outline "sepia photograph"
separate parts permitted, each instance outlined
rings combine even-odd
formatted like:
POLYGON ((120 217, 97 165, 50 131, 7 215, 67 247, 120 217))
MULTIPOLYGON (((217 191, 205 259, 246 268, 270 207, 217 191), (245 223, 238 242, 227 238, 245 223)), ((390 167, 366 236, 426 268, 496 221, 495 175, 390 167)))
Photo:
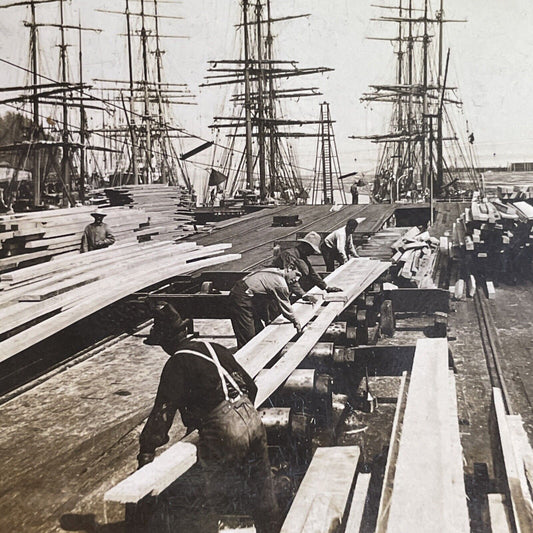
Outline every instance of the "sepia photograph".
POLYGON ((0 1, 0 533, 533 533, 533 210, 533 4, 526 0, 21 0, 0 1))

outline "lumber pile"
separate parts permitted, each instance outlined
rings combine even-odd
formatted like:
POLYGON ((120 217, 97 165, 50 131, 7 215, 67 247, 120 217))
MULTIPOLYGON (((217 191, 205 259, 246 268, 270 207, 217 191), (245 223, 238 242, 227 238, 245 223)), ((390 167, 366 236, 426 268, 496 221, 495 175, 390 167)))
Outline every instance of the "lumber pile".
MULTIPOLYGON (((533 531, 533 450, 531 446, 520 415, 507 415, 501 389, 493 387, 493 405, 497 429, 495 447, 503 458, 505 486, 506 494, 489 494, 489 505, 492 529, 494 531, 506 531, 505 527, 513 522, 518 533, 533 531), (497 529, 497 525, 501 526, 497 529)), ((508 531, 512 530, 509 526, 508 531)))
POLYGON ((516 201, 528 199, 533 198, 533 186, 523 186, 517 185, 511 186, 499 185, 494 192, 495 192, 499 200, 506 202, 507 201, 516 201))
POLYGON ((195 203, 190 193, 183 187, 158 184, 132 185, 110 188, 106 188, 105 192, 109 199, 110 205, 115 206, 127 206, 133 208, 141 209, 146 212, 150 220, 150 228, 137 233, 144 240, 160 240, 179 239, 201 230, 210 231, 211 225, 202 225, 194 224, 194 211, 195 203))
POLYGON ((463 299, 465 289, 468 295, 473 296, 476 279, 486 281, 486 293, 489 298, 494 298, 494 289, 493 280, 498 279, 515 284, 519 276, 529 277, 533 255, 533 206, 523 200, 505 204, 496 200, 490 201, 475 195, 470 204, 453 224, 453 229, 449 239, 449 251, 451 259, 449 288, 456 299, 463 299))
MULTIPOLYGON (((14 214, 0 216, 0 272, 4 272, 18 268, 48 261, 54 256, 59 255, 79 252, 81 238, 85 226, 94 220, 89 214, 94 211, 94 207, 88 206, 14 214)), ((120 208, 105 209, 107 216, 105 220, 119 243, 137 241, 136 231, 145 228, 149 225, 149 219, 146 213, 138 209, 120 208)))
POLYGON ((369 238, 360 240, 361 245, 357 247, 357 252, 360 257, 370 257, 382 260, 390 260, 395 252, 392 248, 392 245, 398 241, 406 232, 410 228, 398 227, 389 227, 372 234, 369 238))
POLYGON ((420 231, 418 227, 414 226, 403 233, 400 238, 391 244, 391 247, 395 252, 392 258, 395 267, 393 271, 395 282, 400 286, 407 287, 430 288, 436 287, 434 279, 437 269, 440 250, 440 241, 434 237, 430 236, 429 232, 425 231, 420 231))
MULTIPOLYGON (((271 368, 261 372, 283 349, 292 340, 296 333, 294 326, 283 317, 279 317, 259 333, 235 354, 236 359, 249 375, 255 378, 258 389, 255 405, 260 406, 274 392, 279 388, 310 352, 324 334, 333 320, 344 310, 391 265, 391 264, 367 259, 351 259, 325 278, 326 283, 340 287, 344 291, 324 295, 316 287, 308 292, 323 296, 324 300, 320 299, 314 304, 296 302, 293 306, 296 316, 304 328, 302 335, 289 347, 271 368)), ((143 484, 140 493, 137 481, 130 476, 104 495, 104 502, 108 505, 115 503, 137 503, 143 497, 161 490, 160 477, 159 456, 153 462, 143 467, 140 471, 146 473, 142 479, 153 479, 151 488, 143 484)), ((180 441, 167 450, 174 458, 173 471, 182 472, 187 470, 190 457, 189 445, 198 436, 195 431, 184 441, 180 441)))
POLYGON ((379 509, 376 532, 381 533, 395 533, 408 531, 412 533, 434 531, 456 533, 470 531, 466 492, 464 483, 463 460, 459 429, 454 374, 448 367, 448 345, 446 339, 422 339, 417 341, 412 370, 406 396, 403 392, 397 400, 400 411, 395 418, 379 509))
POLYGON ((156 285, 177 276, 203 268, 239 258, 239 254, 221 255, 231 244, 221 244, 206 246, 198 246, 193 243, 176 244, 171 242, 164 242, 140 244, 135 241, 84 254, 64 255, 49 262, 1 274, 0 279, 3 289, 0 293, 0 305, 3 309, 3 319, 0 325, 0 363, 70 325, 139 290, 156 285))

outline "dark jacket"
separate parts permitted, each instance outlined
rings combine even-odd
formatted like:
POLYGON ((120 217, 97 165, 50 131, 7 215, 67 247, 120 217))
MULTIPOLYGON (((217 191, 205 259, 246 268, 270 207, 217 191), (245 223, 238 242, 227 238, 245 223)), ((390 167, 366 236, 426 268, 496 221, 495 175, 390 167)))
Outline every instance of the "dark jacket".
MULTIPOLYGON (((196 355, 178 352, 182 350, 194 350, 210 357, 207 347, 202 342, 186 341, 177 348, 175 355, 172 355, 163 368, 154 406, 140 437, 140 453, 154 453, 156 448, 168 443, 168 433, 177 410, 179 410, 184 424, 189 428, 200 428, 203 420, 211 411, 225 399, 223 388, 216 365, 196 355)), ((253 401, 257 393, 257 388, 253 380, 237 362, 229 350, 222 345, 211 343, 221 364, 232 376, 242 391, 253 401)), ((229 394, 232 398, 237 392, 228 384, 229 394)))
POLYGON ((93 222, 85 227, 81 242, 80 253, 106 248, 115 242, 115 238, 111 232, 107 224, 103 223, 101 224, 97 224, 93 222))
POLYGON ((327 285, 314 269, 307 256, 301 253, 298 247, 290 248, 283 251, 273 260, 272 265, 278 268, 286 268, 291 266, 295 268, 300 272, 301 276, 298 282, 291 284, 290 289, 293 294, 300 298, 315 285, 324 291, 327 285))

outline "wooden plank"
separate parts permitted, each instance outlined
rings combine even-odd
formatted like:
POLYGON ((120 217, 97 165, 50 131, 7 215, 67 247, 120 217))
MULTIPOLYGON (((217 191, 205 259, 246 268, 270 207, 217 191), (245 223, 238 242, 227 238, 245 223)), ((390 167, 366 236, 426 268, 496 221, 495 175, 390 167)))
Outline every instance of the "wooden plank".
POLYGON ((369 484, 370 484, 371 474, 363 473, 358 473, 357 480, 346 526, 344 533, 360 533, 364 511, 367 499, 369 484))
POLYGON ((101 280, 105 283, 97 282, 91 286, 82 287, 91 291, 99 296, 96 300, 92 299, 80 302, 72 308, 71 312, 63 312, 48 319, 19 334, 13 336, 0 343, 0 363, 29 347, 104 307, 119 300, 136 291, 171 277, 240 258, 240 254, 233 254, 203 259, 187 264, 172 262, 165 264, 165 268, 153 270, 151 279, 146 277, 132 279, 124 282, 121 278, 101 280))
POLYGON ((112 501, 125 504, 137 502, 148 494, 157 495, 192 466, 197 462, 197 447, 192 443, 181 442, 179 447, 174 446, 166 450, 151 462, 140 469, 105 493, 104 502, 112 501))
POLYGON ((533 531, 533 508, 530 495, 523 493, 520 470, 524 468, 518 460, 513 444, 510 430, 507 421, 507 417, 504 406, 502 393, 499 388, 493 388, 493 400, 497 423, 500 448, 502 453, 506 477, 505 481, 509 492, 511 507, 516 527, 517 533, 528 533, 533 531))
MULTIPOLYGON (((0 323, 0 334, 5 333, 17 327, 70 304, 84 299, 93 297, 100 285, 86 289, 82 288, 63 295, 59 295, 48 302, 30 304, 21 302, 8 306, 3 313, 3 319, 0 323)), ((134 273, 141 274, 149 260, 155 258, 145 253, 149 251, 145 249, 143 255, 113 263, 115 269, 111 271, 106 267, 102 266, 99 271, 106 279, 114 279, 113 283, 120 285, 122 281, 122 270, 127 269, 131 278, 134 273)), ((196 252, 187 253, 174 260, 175 253, 173 249, 166 247, 164 253, 158 248, 157 253, 157 262, 172 260, 177 264, 181 264, 190 258, 195 257, 196 252)), ((47 281, 43 281, 32 287, 43 287, 47 286, 47 281)), ((25 292, 22 288, 16 292, 20 294, 25 292)), ((219 254, 219 250, 217 246, 214 251, 219 254)), ((208 253, 201 251, 200 256, 208 253)), ((8 298, 8 293, 1 298, 8 298)), ((158 264, 163 267, 163 262, 158 264)))
POLYGON ((342 311, 344 306, 342 302, 329 303, 325 308, 323 308, 318 316, 312 323, 308 324, 298 341, 291 347, 273 367, 263 374, 259 375, 256 380, 258 390, 254 405, 258 407, 280 386, 307 355, 319 340, 331 323, 342 311))
POLYGON ((21 302, 42 301, 57 295, 88 284, 99 279, 99 276, 94 274, 84 274, 86 275, 81 275, 55 283, 49 284, 45 287, 29 292, 19 297, 19 301, 21 302))
MULTIPOLYGON (((338 516, 339 523, 342 519, 360 456, 360 449, 354 445, 344 447, 331 447, 317 448, 315 453, 281 529, 280 533, 296 533, 310 531, 304 525, 309 514, 315 497, 321 495, 329 498, 329 509, 338 516)), ((326 533, 329 529, 316 529, 311 531, 320 531, 326 533)))
POLYGON ((503 494, 491 493, 493 494, 488 494, 488 498, 490 521, 491 529, 492 533, 512 533, 512 529, 508 512, 505 502, 505 498, 503 494))
POLYGON ((388 450, 378 513, 376 529, 376 533, 382 533, 386 531, 390 509, 390 501, 392 493, 392 483, 394 478, 396 463, 400 441, 401 427, 405 410, 407 387, 407 372, 403 371, 402 375, 391 433, 388 450))
POLYGON ((513 441, 513 445, 517 453, 518 458, 523 465, 523 472, 520 470, 521 478, 520 476, 523 491, 530 494, 533 489, 533 450, 530 444, 528 436, 524 428, 522 417, 519 415, 508 415, 507 420, 511 433, 513 441))
POLYGON ((433 531, 452 532, 449 518, 454 511, 445 495, 449 495, 450 473, 450 437, 449 422, 450 418, 448 364, 448 345, 446 339, 421 339, 417 341, 397 461, 390 507, 390 513, 386 531, 390 533, 412 533, 433 531))
POLYGON ((347 263, 344 269, 338 273, 335 270, 335 275, 331 282, 328 279, 328 284, 338 286, 344 289, 342 292, 332 293, 327 293, 323 296, 325 301, 341 301, 346 304, 352 301, 363 292, 364 289, 374 281, 390 267, 392 263, 373 260, 366 258, 353 259, 347 263))
POLYGON ((448 497, 449 504, 452 511, 449 519, 450 531, 466 533, 470 533, 470 525, 464 476, 464 472, 463 465, 464 461, 459 429, 456 386, 455 375, 452 369, 448 371, 449 379, 449 466, 448 471, 450 478, 448 497))

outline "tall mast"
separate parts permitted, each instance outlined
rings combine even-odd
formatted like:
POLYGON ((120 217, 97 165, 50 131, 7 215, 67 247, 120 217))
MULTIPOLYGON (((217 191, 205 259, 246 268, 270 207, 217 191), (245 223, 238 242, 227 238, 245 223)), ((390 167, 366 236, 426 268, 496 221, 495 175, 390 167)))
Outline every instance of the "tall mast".
MULTIPOLYGON (((158 5, 157 0, 153 0, 154 4, 155 34, 155 40, 156 46, 155 50, 156 64, 157 86, 156 90, 157 96, 158 116, 159 138, 161 139, 163 128, 165 127, 163 114, 161 90, 162 84, 162 67, 160 43, 158 5)), ((166 160, 167 155, 164 142, 160 142, 161 159, 161 163, 160 167, 162 183, 168 183, 167 161, 166 160)))
MULTIPOLYGON (((85 189, 86 161, 85 162, 86 154, 85 140, 86 126, 86 118, 84 104, 84 97, 82 92, 80 90, 80 146, 81 144, 80 153, 80 172, 79 189, 80 201, 84 203, 85 197, 85 189)), ((79 19, 79 28, 78 32, 79 46, 79 80, 80 88, 83 88, 83 64, 82 41, 82 36, 81 19, 79 19)))
MULTIPOLYGON (((276 163, 277 145, 276 137, 274 131, 275 108, 274 91, 274 82, 272 74, 269 69, 268 80, 268 118, 270 119, 269 136, 269 149, 270 191, 272 198, 277 188, 277 167, 276 163)), ((267 26, 266 49, 267 63, 271 66, 273 57, 273 42, 271 18, 271 1, 267 0, 267 26)))
POLYGON ((412 187, 413 173, 412 142, 411 140, 413 117, 413 93, 412 89, 413 79, 413 33, 412 10, 412 0, 409 0, 409 12, 408 19, 409 17, 408 30, 409 34, 408 43, 408 84, 410 88, 409 92, 408 103, 407 131, 408 133, 407 150, 408 182, 412 187))
MULTIPOLYGON (((34 142, 38 140, 39 132, 39 102, 37 86, 38 82, 37 40, 37 31, 35 11, 35 4, 32 0, 30 4, 31 12, 30 44, 31 48, 31 67, 33 79, 33 130, 32 139, 34 142)), ((39 154, 38 150, 33 150, 33 165, 32 169, 33 185, 33 194, 34 206, 40 205, 41 201, 41 186, 40 175, 39 154)))
POLYGON ((256 7, 257 48, 259 76, 257 81, 258 95, 257 104, 258 144, 259 165, 260 181, 260 200, 265 201, 267 194, 266 186, 265 151, 265 140, 264 127, 265 123, 263 94, 264 82, 264 72, 262 60, 262 40, 261 23, 262 7, 261 0, 257 0, 256 7))
POLYGON ((245 101, 244 105, 245 109, 246 135, 246 149, 247 187, 249 189, 253 189, 253 165, 252 142, 251 108, 250 87, 250 74, 249 47, 248 24, 248 0, 242 0, 243 14, 244 48, 244 67, 245 89, 245 101))
POLYGON ((131 33, 131 26, 129 6, 129 0, 126 0, 126 13, 127 35, 128 55, 129 77, 130 101, 130 113, 129 126, 131 141, 131 167, 133 175, 133 182, 136 186, 138 183, 137 158, 137 142, 134 119, 134 96, 133 73, 132 56, 131 33))
MULTIPOLYGON (((68 113, 67 96, 64 90, 62 96, 63 121, 62 142, 61 177, 66 194, 64 196, 63 202, 66 206, 69 202, 71 188, 69 162, 69 148, 68 113)), ((66 50, 64 24, 64 10, 63 6, 64 0, 60 0, 60 32, 61 38, 60 51, 61 73, 61 81, 66 87, 67 79, 66 50)))
MULTIPOLYGON (((437 114, 437 175, 435 191, 437 195, 440 195, 442 189, 443 181, 443 109, 441 104, 437 114)), ((443 4, 443 0, 440 0, 440 10, 437 18, 439 22, 439 55, 438 72, 439 88, 443 91, 444 89, 443 72, 443 21, 444 17, 443 4)))
MULTIPOLYGON (((403 45, 402 41, 403 35, 403 23, 401 20, 403 16, 403 11, 402 0, 400 0, 399 5, 398 16, 400 20, 398 24, 398 65, 397 80, 398 86, 401 86, 403 82, 403 45)), ((397 149, 396 174, 394 182, 396 187, 396 191, 399 191, 399 181, 402 170, 402 149, 403 143, 397 143, 397 149)), ((397 130, 399 134, 403 131, 403 96, 399 91, 398 95, 397 110, 397 130)), ((391 192, 390 197, 392 202, 395 195, 391 186, 391 192)))
POLYGON ((144 0, 141 0, 141 42, 142 46, 143 68, 144 103, 144 116, 145 138, 145 162, 146 182, 150 184, 152 171, 151 166, 152 155, 151 142, 151 130, 148 85, 148 62, 147 39, 147 35, 145 23, 145 19, 144 0))
POLYGON ((428 103, 427 93, 428 91, 428 47, 429 43, 428 26, 428 0, 425 0, 424 13, 423 55, 423 99, 422 122, 422 148, 421 152, 422 162, 422 186, 424 190, 428 187, 428 173, 426 157, 426 147, 427 125, 428 103))

